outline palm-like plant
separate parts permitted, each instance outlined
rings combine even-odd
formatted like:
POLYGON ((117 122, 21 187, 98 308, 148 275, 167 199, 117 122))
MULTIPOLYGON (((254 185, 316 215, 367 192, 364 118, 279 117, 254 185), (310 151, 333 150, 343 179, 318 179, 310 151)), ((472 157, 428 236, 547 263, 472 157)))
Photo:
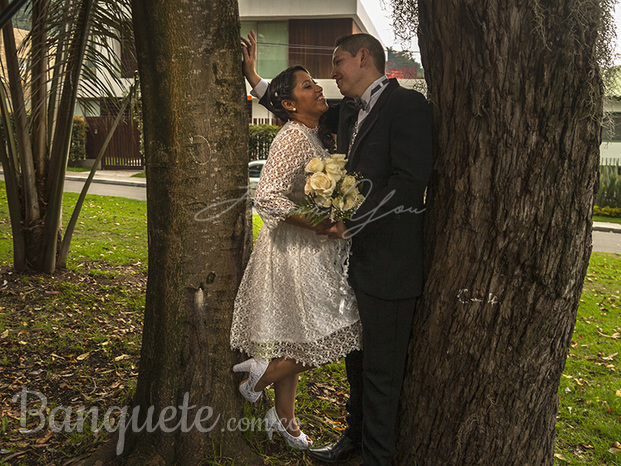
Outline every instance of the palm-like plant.
MULTIPOLYGON (((3 140, 0 146, 0 160, 3 164, 13 237, 15 270, 21 271, 29 269, 50 273, 65 262, 71 234, 67 235, 61 254, 61 214, 64 179, 69 152, 74 111, 78 97, 110 95, 115 87, 121 86, 119 42, 131 36, 130 12, 127 0, 32 0, 30 8, 32 29, 21 47, 21 55, 28 57, 24 66, 20 67, 13 29, 10 21, 3 29, 8 83, 3 82, 0 88, 0 108, 2 120, 3 140)), ((7 0, 0 0, 0 8, 4 10, 9 6, 7 0)))

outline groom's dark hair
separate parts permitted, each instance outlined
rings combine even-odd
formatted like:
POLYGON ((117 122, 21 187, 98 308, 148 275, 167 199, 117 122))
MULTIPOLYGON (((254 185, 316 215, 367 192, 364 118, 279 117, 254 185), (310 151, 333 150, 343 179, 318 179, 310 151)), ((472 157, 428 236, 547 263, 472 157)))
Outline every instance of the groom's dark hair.
POLYGON ((384 50, 380 42, 376 38, 369 34, 363 33, 356 33, 341 37, 335 41, 335 48, 339 47, 354 56, 358 53, 360 49, 365 48, 369 50, 369 53, 377 70, 383 74, 385 73, 385 66, 386 58, 384 50))

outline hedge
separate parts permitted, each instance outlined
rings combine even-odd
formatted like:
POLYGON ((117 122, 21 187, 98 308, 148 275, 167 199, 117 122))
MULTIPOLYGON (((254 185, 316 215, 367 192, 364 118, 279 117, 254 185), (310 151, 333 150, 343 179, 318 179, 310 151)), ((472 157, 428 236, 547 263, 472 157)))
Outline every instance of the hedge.
POLYGON ((69 156, 69 163, 74 162, 87 159, 86 157, 87 124, 85 118, 80 116, 74 116, 73 121, 73 127, 71 135, 71 142, 69 156))
POLYGON ((250 160, 266 159, 269 152, 269 147, 273 139, 280 129, 280 127, 272 125, 249 125, 249 155, 250 160))
POLYGON ((604 207, 594 206, 593 213, 593 215, 603 216, 608 217, 621 218, 621 208, 609 207, 604 207))

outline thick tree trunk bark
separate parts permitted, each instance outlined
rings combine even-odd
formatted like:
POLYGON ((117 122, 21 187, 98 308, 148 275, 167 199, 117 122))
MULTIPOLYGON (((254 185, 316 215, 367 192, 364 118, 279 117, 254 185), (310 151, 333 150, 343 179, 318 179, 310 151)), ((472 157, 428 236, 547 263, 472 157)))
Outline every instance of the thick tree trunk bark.
POLYGON ((594 2, 587 10, 582 1, 566 0, 557 2, 486 0, 419 0, 420 40, 424 69, 434 110, 435 167, 428 195, 426 287, 414 321, 400 428, 399 464, 507 465, 552 464, 558 386, 574 327, 578 303, 591 250, 591 215, 597 183, 602 105, 602 89, 596 51, 602 15, 594 2))
POLYGON ((133 435, 134 454, 158 455, 169 464, 198 464, 216 451, 245 463, 250 453, 239 431, 229 431, 227 420, 241 418, 242 404, 231 369, 236 360, 228 345, 233 302, 248 253, 250 227, 245 199, 235 205, 225 201, 239 199, 246 192, 239 187, 247 185, 247 122, 240 56, 238 5, 235 0, 208 0, 184 2, 133 0, 133 13, 143 105, 148 190, 149 272, 141 361, 135 404, 140 406, 141 427, 149 406, 154 408, 153 424, 176 411, 176 417, 165 424, 173 428, 171 433, 162 432, 161 425, 153 433, 141 432, 133 435), (191 407, 187 415, 189 430, 178 424, 183 404, 191 407), (197 221, 196 214, 200 220, 222 213, 210 221, 197 221), (194 422, 201 416, 209 419, 198 425, 194 422))

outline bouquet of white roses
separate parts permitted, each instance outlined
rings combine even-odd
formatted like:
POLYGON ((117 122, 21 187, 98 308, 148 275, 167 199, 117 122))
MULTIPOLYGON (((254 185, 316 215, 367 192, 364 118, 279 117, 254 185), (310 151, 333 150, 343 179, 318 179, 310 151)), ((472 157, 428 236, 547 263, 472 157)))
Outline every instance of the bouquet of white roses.
POLYGON ((306 199, 297 205, 292 214, 297 214, 308 219, 314 227, 327 218, 334 222, 345 220, 350 218, 364 200, 364 196, 359 192, 358 185, 360 181, 360 175, 347 173, 345 167, 347 160, 345 154, 334 154, 324 159, 314 158, 307 163, 305 170, 309 174, 306 180, 305 189, 306 199))

